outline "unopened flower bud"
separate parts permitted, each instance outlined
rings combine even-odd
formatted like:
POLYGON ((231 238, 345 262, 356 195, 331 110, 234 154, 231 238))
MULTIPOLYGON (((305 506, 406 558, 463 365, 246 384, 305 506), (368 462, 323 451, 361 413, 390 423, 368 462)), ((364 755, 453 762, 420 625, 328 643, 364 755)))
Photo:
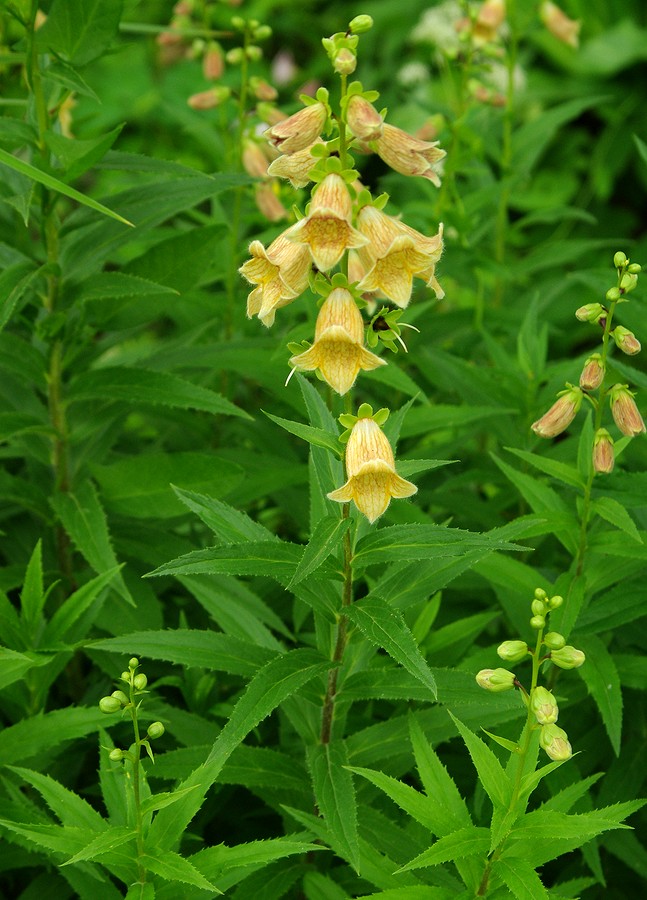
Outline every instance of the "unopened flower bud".
POLYGON ((276 100, 278 96, 278 92, 270 83, 263 79, 258 77, 254 77, 250 79, 250 87, 256 99, 266 102, 276 100))
POLYGON ((360 34, 368 32, 373 27, 373 18, 369 15, 359 15, 354 17, 349 24, 348 29, 352 34, 360 34))
POLYGON ((258 178, 264 178, 267 174, 268 164, 268 160, 258 142, 250 139, 243 140, 242 159, 242 163, 245 170, 250 176, 258 178))
POLYGON ((585 661, 585 655, 583 651, 579 650, 570 645, 566 645, 559 649, 552 651, 550 657, 552 662, 560 668, 565 669, 571 669, 580 667, 585 661))
POLYGON ((164 726, 161 722, 157 721, 152 723, 148 727, 147 732, 148 738, 154 739, 160 737, 164 734, 165 730, 164 726))
POLYGON ((540 588, 536 588, 534 592, 534 598, 538 600, 546 600, 547 596, 546 591, 540 588))
POLYGON ((253 62, 259 62, 262 58, 262 49, 256 45, 248 45, 245 51, 246 55, 249 60, 253 62))
POLYGON ((542 727, 540 731, 540 744, 550 758, 555 761, 564 761, 569 759, 572 755, 572 748, 568 740, 568 736, 564 730, 554 724, 547 724, 542 727))
POLYGON ((134 686, 136 690, 144 690, 147 685, 147 676, 143 673, 139 673, 134 677, 133 682, 134 686))
POLYGON ((615 268, 621 268, 625 266, 627 262, 627 258, 624 252, 619 251, 615 253, 613 259, 613 263, 615 268))
POLYGON ((118 748, 113 748, 109 754, 109 759, 112 761, 118 762, 122 760, 124 756, 124 751, 118 748))
POLYGON ((476 674, 476 681, 480 687, 491 692, 500 692, 507 691, 514 688, 514 683, 517 677, 511 672, 502 668, 495 669, 485 669, 476 674))
POLYGON ((605 366, 599 353, 594 353, 585 362, 584 367, 580 376, 579 384, 582 389, 588 391, 593 391, 600 387, 604 379, 605 373, 605 366))
POLYGON ((607 290, 605 297, 608 302, 615 302, 619 300, 621 296, 620 290, 615 286, 607 290))
POLYGON ((517 640, 510 640, 504 642, 497 647, 497 653, 501 659, 507 662, 512 663, 518 662, 524 659, 528 654, 528 647, 526 642, 517 640))
POLYGON ((544 600, 534 599, 531 603, 531 610, 534 616, 543 616, 546 611, 546 605, 544 600))
POLYGON ((116 690, 110 695, 119 701, 121 705, 126 706, 130 701, 128 697, 124 692, 120 690, 116 690))
POLYGON ((565 638, 560 634, 556 632, 549 632, 544 636, 543 641, 544 645, 550 650, 559 650, 565 646, 565 638))
POLYGON ((538 420, 533 423, 531 428, 540 438, 551 438, 557 436, 567 429, 575 417, 582 403, 583 393, 580 387, 570 387, 560 395, 551 408, 538 420))
POLYGON ((117 698, 110 696, 100 698, 99 707, 102 712, 107 714, 111 714, 121 710, 121 703, 117 698))
POLYGON ((244 19, 240 16, 233 16, 230 21, 232 28, 239 31, 244 31, 246 24, 244 19))
POLYGON ((633 263, 628 266, 627 270, 630 275, 636 275, 640 273, 642 269, 641 264, 633 263))
POLYGON ((203 76, 210 81, 214 81, 220 78, 224 71, 224 56, 222 48, 217 42, 211 42, 208 47, 204 55, 202 63, 203 76))
POLYGON ((549 609, 553 610, 559 608, 563 603, 563 597, 559 596, 560 595, 555 595, 547 601, 548 603, 549 609))
POLYGON ((628 271, 622 276, 620 283, 620 288, 622 293, 628 293, 635 289, 637 285, 637 274, 633 274, 628 271))
POLYGON ((202 111, 214 108, 220 105, 230 97, 232 90, 228 87, 223 85, 219 85, 190 96, 187 101, 190 108, 202 111))
POLYGON ((384 120, 372 104, 360 94, 350 96, 346 109, 346 122, 353 135, 359 139, 366 142, 378 139, 383 132, 384 120))
POLYGON ((121 673, 121 680, 125 682, 130 683, 131 673, 130 671, 125 671, 121 673))
POLYGON ((578 308, 575 313, 576 318, 580 321, 594 323, 598 321, 601 317, 606 316, 607 312, 605 308, 599 303, 590 303, 578 308))
POLYGON ((335 54, 333 62, 333 67, 335 72, 341 75, 350 75, 355 71, 357 63, 356 55, 349 48, 343 47, 338 50, 335 54))
POLYGON ((536 615, 530 619, 530 626, 536 630, 540 630, 544 628, 545 624, 545 617, 536 615))
POLYGON ((612 336, 618 348, 627 355, 635 355, 639 353, 641 349, 641 344, 630 330, 622 326, 616 326, 612 333, 612 336))
POLYGON ((633 398, 633 393, 629 390, 627 385, 616 384, 610 389, 609 393, 612 415, 617 426, 624 436, 632 437, 645 432, 645 424, 633 398))
POLYGON ((134 669, 138 668, 139 664, 139 659, 134 657, 129 660, 129 664, 128 664, 130 669, 134 669))
POLYGON ((593 469, 596 474, 609 474, 613 471, 614 465, 614 442, 608 431, 603 428, 599 428, 594 438, 592 457, 593 469))
POLYGON ((257 26, 254 30, 253 36, 255 40, 259 41, 263 41, 269 38, 272 34, 272 30, 270 26, 265 24, 257 26))
POLYGON ((553 694, 545 688, 541 686, 537 686, 533 691, 530 700, 530 707, 540 725, 547 725, 555 723, 557 721, 559 710, 553 694))
POLYGON ((245 57, 245 50, 241 47, 236 47, 227 51, 225 58, 227 62, 231 65, 240 65, 243 61, 245 57))

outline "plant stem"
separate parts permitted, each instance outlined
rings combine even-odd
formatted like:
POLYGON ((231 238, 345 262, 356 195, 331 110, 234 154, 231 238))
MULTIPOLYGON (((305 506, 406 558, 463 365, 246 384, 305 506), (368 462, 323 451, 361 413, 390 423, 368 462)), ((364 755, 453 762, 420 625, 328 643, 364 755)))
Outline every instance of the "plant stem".
POLYGON ((137 867, 139 880, 142 884, 146 882, 146 870, 141 860, 144 854, 143 818, 141 810, 141 787, 140 783, 141 749, 141 743, 137 712, 137 705, 134 692, 133 675, 131 670, 130 693, 130 711, 133 727, 135 740, 134 749, 134 758, 132 763, 133 771, 133 796, 135 812, 136 841, 137 849, 137 867))

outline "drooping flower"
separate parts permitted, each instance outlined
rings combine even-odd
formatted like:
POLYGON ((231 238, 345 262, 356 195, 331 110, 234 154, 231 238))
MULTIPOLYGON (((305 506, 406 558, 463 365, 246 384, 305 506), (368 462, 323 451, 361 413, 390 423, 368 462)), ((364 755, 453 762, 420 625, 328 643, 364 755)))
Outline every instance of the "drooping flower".
POLYGON ((615 443, 608 431, 604 427, 597 430, 594 438, 592 456, 593 469, 596 474, 610 474, 614 468, 615 456, 613 447, 615 443))
POLYGON ((312 148, 316 143, 323 144, 323 140, 317 139, 314 144, 294 153, 281 155, 271 163, 267 171, 269 175, 288 179, 294 188, 303 188, 311 181, 309 174, 316 162, 311 153, 312 148))
POLYGON ((555 761, 565 761, 572 757, 572 748, 565 731, 555 724, 546 724, 540 730, 540 744, 550 758, 555 761))
POLYGON ((633 437, 646 431, 645 424, 633 398, 633 393, 629 390, 627 385, 616 384, 609 391, 612 415, 617 426, 624 436, 633 437))
POLYGON ((554 3, 547 0, 541 4, 540 11, 540 16, 542 21, 553 35, 555 37, 562 42, 567 44, 576 49, 579 43, 579 33, 581 25, 580 21, 571 19, 554 3))
POLYGON ((379 292, 403 308, 407 306, 411 297, 413 277, 418 277, 426 281, 440 298, 444 294, 435 277, 435 266, 442 252, 442 224, 437 235, 428 238, 373 206, 367 205, 361 209, 358 218, 358 228, 368 239, 368 244, 360 250, 358 255, 367 273, 357 286, 360 291, 379 292))
POLYGON ((600 387, 604 379, 606 368, 602 361, 601 354, 595 353, 586 359, 579 381, 579 385, 583 390, 592 391, 600 387))
POLYGON ((288 240, 283 233, 276 238, 267 249, 257 240, 252 241, 249 248, 252 258, 243 264, 239 270, 246 280, 257 286, 249 295, 247 305, 248 318, 256 314, 267 328, 273 324, 276 310, 288 304, 298 297, 306 289, 311 268, 311 259, 307 249, 288 240))
POLYGON ((531 428, 539 437, 552 438, 562 433, 571 424, 581 405, 583 394, 580 388, 570 387, 560 395, 551 408, 538 420, 533 423, 531 428))
POLYGON ((633 332, 622 326, 616 326, 612 332, 612 336, 616 345, 621 351, 627 355, 637 355, 641 350, 641 345, 633 332))
POLYGON ((381 137, 383 133, 384 120, 372 104, 359 94, 354 94, 348 100, 346 107, 346 122, 351 133, 361 141, 372 141, 381 137))
POLYGON ((358 509, 364 514, 371 523, 385 512, 392 498, 405 498, 417 493, 417 487, 396 473, 393 451, 388 440, 379 426, 372 418, 359 418, 355 424, 348 441, 345 458, 348 479, 343 486, 327 495, 329 499, 344 503, 353 500, 358 509))
POLYGON ((440 186, 440 179, 436 169, 437 165, 446 155, 445 151, 438 149, 438 142, 425 142, 412 136, 398 128, 384 123, 381 136, 370 143, 371 148, 393 169, 401 174, 429 178, 436 186, 440 186))
POLYGON ((265 132, 265 136, 281 153, 290 154, 300 151, 313 144, 322 131, 327 120, 328 112, 324 103, 316 102, 305 107, 296 113, 274 125, 265 132))
POLYGON ((318 369, 326 381, 334 390, 343 395, 352 387, 360 369, 368 371, 386 364, 385 360, 372 353, 364 347, 364 326, 361 314, 351 293, 346 288, 335 288, 324 301, 317 319, 314 344, 310 349, 290 359, 290 364, 300 371, 312 371, 318 369))
POLYGON ((315 264, 320 271, 325 272, 338 263, 346 249, 356 248, 367 243, 368 239, 351 225, 352 203, 348 188, 341 176, 335 173, 329 173, 314 192, 308 216, 289 228, 284 234, 287 239, 299 244, 305 244, 309 249, 315 264))

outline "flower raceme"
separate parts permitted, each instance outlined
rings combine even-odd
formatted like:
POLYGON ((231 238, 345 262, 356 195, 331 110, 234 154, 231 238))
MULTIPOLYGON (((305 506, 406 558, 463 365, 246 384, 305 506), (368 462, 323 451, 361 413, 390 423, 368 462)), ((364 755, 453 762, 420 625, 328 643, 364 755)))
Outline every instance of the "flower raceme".
POLYGON ((238 271, 251 283, 258 286, 249 294, 247 304, 247 317, 255 315, 268 327, 273 324, 276 310, 288 304, 298 297, 307 287, 311 266, 311 257, 306 247, 290 242, 282 233, 266 249, 259 240, 252 241, 249 248, 252 258, 243 264, 238 271))
POLYGON ((331 291, 322 306, 317 319, 314 344, 309 350, 291 358, 290 364, 300 371, 312 371, 318 369, 325 380, 334 390, 343 395, 352 387, 360 369, 369 371, 387 363, 364 347, 364 323, 360 312, 352 295, 347 289, 339 287, 331 291))
POLYGON ((353 501, 358 509, 372 523, 386 511, 392 498, 407 498, 417 493, 417 487, 396 473, 394 455, 390 444, 379 425, 371 418, 358 418, 353 428, 347 444, 345 459, 348 479, 343 486, 327 495, 329 499, 343 503, 353 501))

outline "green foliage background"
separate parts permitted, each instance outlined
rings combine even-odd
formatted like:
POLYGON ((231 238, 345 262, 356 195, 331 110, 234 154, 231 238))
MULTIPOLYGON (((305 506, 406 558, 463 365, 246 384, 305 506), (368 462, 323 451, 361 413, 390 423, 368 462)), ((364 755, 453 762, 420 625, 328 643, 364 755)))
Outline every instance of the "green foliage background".
MULTIPOLYGON (((517 694, 486 695, 473 682, 476 670, 497 665, 496 644, 510 638, 532 641, 528 609, 535 587, 567 598, 554 624, 587 653, 587 665, 555 684, 563 722, 577 756, 541 781, 530 807, 582 815, 578 842, 556 817, 554 854, 535 858, 531 836, 519 854, 529 871, 495 885, 487 896, 621 898, 644 892, 647 852, 640 838, 645 772, 647 449, 643 438, 619 442, 616 470, 594 484, 586 553, 579 546, 584 490, 590 466, 591 416, 584 408, 567 434, 543 443, 529 429, 567 381, 575 383, 598 334, 573 318, 576 307, 599 301, 614 283, 613 252, 646 262, 647 131, 645 127, 647 20, 640 0, 572 0, 563 7, 583 24, 579 51, 563 46, 542 27, 535 2, 510 2, 523 77, 511 110, 466 99, 461 60, 439 66, 432 46, 412 40, 412 29, 431 4, 373 0, 365 10, 340 2, 251 0, 238 9, 214 3, 212 25, 228 31, 232 12, 269 23, 274 30, 254 71, 270 79, 269 61, 291 51, 298 71, 279 94, 282 109, 296 111, 298 88, 309 80, 332 83, 320 37, 345 29, 349 16, 369 12, 376 24, 362 39, 357 78, 380 93, 392 123, 413 132, 431 117, 448 154, 442 188, 388 171, 376 156, 357 161, 368 186, 391 193, 392 212, 427 235, 444 221, 446 244, 438 274, 447 296, 438 303, 419 287, 407 312, 409 350, 358 381, 354 400, 393 410, 386 432, 398 449, 399 471, 420 486, 414 502, 392 503, 376 534, 359 525, 357 556, 361 581, 340 682, 334 741, 318 745, 321 708, 339 604, 339 557, 325 531, 340 537, 325 492, 343 483, 339 456, 299 438, 265 414, 321 428, 334 447, 342 403, 314 379, 286 381, 289 342, 312 337, 317 307, 311 293, 280 312, 270 332, 245 317, 246 287, 236 273, 252 238, 268 242, 285 227, 262 218, 236 155, 236 112, 228 103, 207 112, 189 108, 187 97, 207 88, 198 58, 163 66, 155 36, 171 19, 172 3, 117 1, 52 0, 33 52, 57 51, 43 77, 49 97, 75 90, 71 140, 54 128, 40 147, 36 110, 22 70, 29 48, 9 6, 0 12, 0 330, 0 541, 0 883, 7 898, 122 897, 134 878, 119 850, 132 844, 126 779, 104 750, 133 740, 129 722, 100 714, 97 705, 133 655, 141 658, 151 691, 142 704, 141 721, 166 725, 146 772, 147 792, 171 798, 151 823, 150 886, 129 898, 215 897, 213 886, 235 898, 471 897, 451 864, 398 871, 452 830, 438 818, 444 802, 461 827, 486 830, 493 796, 486 765, 505 766, 506 752, 466 748, 448 711, 476 734, 483 728, 516 742, 526 714, 517 694), (593 810, 625 803, 610 825, 594 819, 593 810), (87 856, 87 833, 103 836, 100 855, 87 856), (401 74, 404 61, 424 65, 413 82, 401 74), (633 812, 629 829, 606 831, 633 812), (453 546, 445 526, 465 531, 453 546)), ((614 354, 614 380, 636 386, 638 406, 646 413, 647 370, 641 356, 625 361, 614 354)), ((619 318, 645 340, 644 288, 640 285, 619 318)), ((281 186, 286 207, 307 197, 281 186)), ((222 82, 236 86, 237 69, 228 66, 222 82)))

